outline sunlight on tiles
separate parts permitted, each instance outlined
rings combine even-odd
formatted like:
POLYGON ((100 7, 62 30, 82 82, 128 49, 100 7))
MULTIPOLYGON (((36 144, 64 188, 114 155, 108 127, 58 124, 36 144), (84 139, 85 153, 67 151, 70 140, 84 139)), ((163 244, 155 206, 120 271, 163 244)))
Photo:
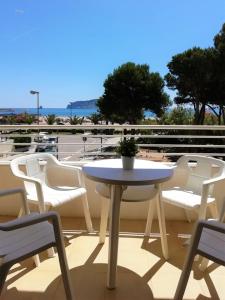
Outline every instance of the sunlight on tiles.
MULTIPOLYGON (((185 222, 177 222, 171 225, 172 222, 168 222, 168 235, 170 258, 166 262, 162 256, 161 247, 161 242, 156 229, 150 238, 144 237, 142 232, 135 232, 135 227, 138 221, 130 222, 123 221, 125 231, 121 231, 119 240, 117 286, 113 291, 106 288, 108 255, 108 235, 104 244, 99 245, 99 239, 98 232, 90 234, 83 230, 79 230, 79 222, 66 220, 67 228, 63 231, 68 234, 65 243, 71 277, 75 294, 77 300, 123 300, 127 299, 132 300, 172 300, 174 295, 181 272, 188 247, 183 245, 183 234, 190 225, 185 222), (170 230, 175 227, 179 230, 180 236, 170 230), (68 229, 70 224, 72 229, 77 226, 78 230, 68 229), (130 225, 130 233, 128 230, 130 225)), ((31 259, 26 260, 20 264, 14 265, 7 278, 6 288, 0 300, 49 300, 54 298, 54 300, 66 300, 58 260, 57 254, 52 258, 48 258, 45 251, 40 255, 41 263, 39 267, 35 268, 31 259)), ((224 283, 225 273, 225 268, 210 262, 206 272, 198 271, 197 262, 195 262, 190 277, 185 294, 184 299, 188 300, 201 299, 218 299, 225 300, 225 287, 224 283)), ((141 220, 140 224, 145 224, 141 220)))

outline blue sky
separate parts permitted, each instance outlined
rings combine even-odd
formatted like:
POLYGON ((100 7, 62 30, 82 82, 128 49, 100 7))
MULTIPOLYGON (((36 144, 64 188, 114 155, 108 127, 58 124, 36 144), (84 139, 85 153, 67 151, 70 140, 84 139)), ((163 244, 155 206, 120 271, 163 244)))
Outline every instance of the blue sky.
POLYGON ((138 0, 18 0, 1 0, 0 5, 0 107, 36 107, 35 97, 28 92, 32 89, 40 91, 40 104, 44 107, 65 107, 71 101, 97 98, 103 94, 103 83, 109 73, 121 64, 129 61, 150 64, 150 71, 159 72, 163 77, 167 72, 167 65, 172 56, 194 46, 207 47, 213 45, 213 38, 220 30, 225 20, 225 0, 219 0, 138 0))

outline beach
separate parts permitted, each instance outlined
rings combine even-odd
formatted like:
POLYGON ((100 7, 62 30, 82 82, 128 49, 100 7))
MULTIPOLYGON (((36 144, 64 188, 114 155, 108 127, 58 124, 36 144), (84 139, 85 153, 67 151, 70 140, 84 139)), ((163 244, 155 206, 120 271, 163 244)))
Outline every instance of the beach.
MULTIPOLYGON (((87 117, 94 113, 95 113, 99 112, 97 107, 95 108, 77 109, 57 108, 44 108, 44 107, 39 109, 39 115, 42 116, 47 116, 53 114, 57 117, 66 117, 68 118, 73 116, 82 117, 87 117)), ((14 115, 26 113, 28 114, 37 115, 37 108, 9 108, 7 114, 5 110, 4 114, 7 115, 14 115)), ((146 118, 152 117, 155 115, 149 111, 145 111, 144 115, 145 115, 146 118)))

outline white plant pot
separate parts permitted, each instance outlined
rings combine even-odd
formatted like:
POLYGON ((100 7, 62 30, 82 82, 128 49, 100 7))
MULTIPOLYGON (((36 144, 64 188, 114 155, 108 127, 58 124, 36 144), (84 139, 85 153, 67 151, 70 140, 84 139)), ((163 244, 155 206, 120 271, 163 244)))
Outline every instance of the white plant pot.
POLYGON ((122 158, 122 165, 124 170, 129 170, 133 169, 134 165, 134 161, 135 157, 131 157, 124 156, 120 157, 122 158))

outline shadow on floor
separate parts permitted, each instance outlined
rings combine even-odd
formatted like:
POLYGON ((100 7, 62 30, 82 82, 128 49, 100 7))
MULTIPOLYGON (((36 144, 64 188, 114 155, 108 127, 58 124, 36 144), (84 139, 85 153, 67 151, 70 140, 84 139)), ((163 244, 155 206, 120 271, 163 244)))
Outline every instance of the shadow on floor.
MULTIPOLYGON (((141 248, 150 252, 161 259, 152 265, 149 261, 149 268, 146 273, 141 276, 127 268, 118 266, 117 288, 113 290, 106 289, 107 268, 107 264, 103 263, 94 263, 103 246, 98 244, 89 256, 84 265, 72 268, 70 272, 73 284, 76 300, 150 300, 154 299, 159 300, 170 300, 173 298, 154 298, 151 288, 148 284, 166 262, 162 257, 160 238, 155 238, 149 243, 148 239, 144 237, 141 248)), ((44 292, 36 292, 34 284, 32 290, 27 280, 27 290, 18 290, 14 287, 10 288, 10 284, 15 280, 27 273, 32 269, 29 264, 27 267, 23 263, 21 268, 19 267, 13 271, 16 275, 7 281, 8 291, 0 299, 3 300, 40 300, 45 299, 64 300, 66 299, 61 276, 57 276, 48 286, 44 292), (17 272, 21 269, 20 273, 17 272)), ((171 257, 167 263, 175 266, 181 270, 183 266, 184 258, 186 254, 187 248, 182 246, 182 240, 177 244, 177 235, 170 233, 168 241, 171 257)), ((200 294, 195 299, 202 300, 211 299, 215 300, 219 299, 216 289, 210 277, 210 273, 217 267, 214 263, 203 273, 199 271, 196 264, 194 264, 194 275, 195 279, 204 279, 208 288, 211 297, 206 297, 200 294)), ((84 233, 76 233, 75 240, 78 236, 89 235, 84 233)), ((69 245, 73 242, 72 240, 65 244, 69 245)), ((38 287, 38 282, 36 283, 38 287)))

